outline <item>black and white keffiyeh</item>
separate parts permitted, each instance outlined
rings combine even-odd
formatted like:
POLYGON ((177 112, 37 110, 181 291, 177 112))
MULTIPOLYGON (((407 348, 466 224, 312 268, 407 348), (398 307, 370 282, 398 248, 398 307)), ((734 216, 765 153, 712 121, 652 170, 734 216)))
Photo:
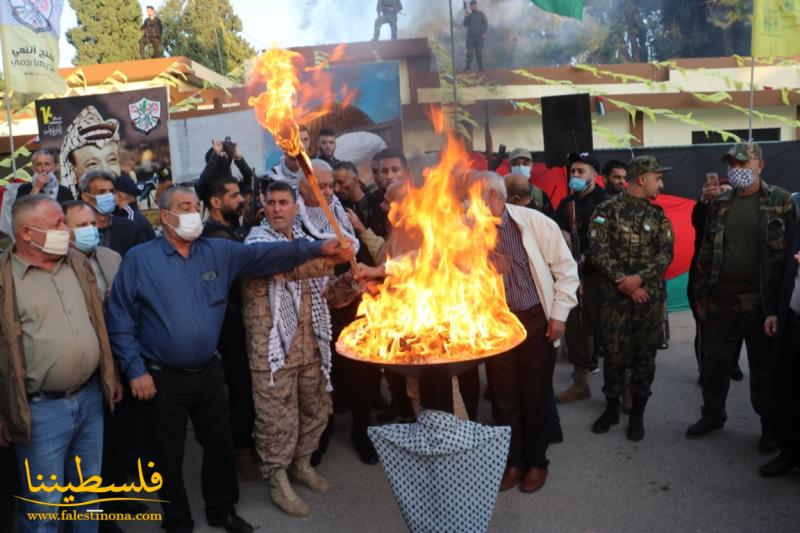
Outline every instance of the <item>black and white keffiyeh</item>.
MULTIPOLYGON (((320 240, 329 239, 336 239, 335 232, 322 207, 312 207, 306 206, 302 198, 298 196, 299 213, 298 217, 304 229, 315 238, 320 240)), ((344 208, 338 198, 334 195, 329 206, 346 238, 353 243, 355 254, 359 249, 359 241, 344 208)))
MULTIPOLYGON (((302 281, 283 282, 272 276, 269 281, 269 297, 272 316, 272 325, 268 341, 268 361, 270 368, 270 386, 274 386, 274 374, 284 366, 286 357, 298 328, 299 309, 301 305, 302 281)), ((329 277, 307 279, 311 291, 312 313, 312 322, 314 334, 321 356, 321 368, 327 382, 326 391, 332 391, 330 378, 331 368, 331 346, 332 334, 330 312, 323 294, 329 277)), ((273 228, 265 219, 261 225, 252 229, 246 239, 245 244, 261 242, 290 242, 287 237, 273 228)), ((296 218, 292 233, 295 239, 315 240, 304 232, 296 218)))
POLYGON ((293 187, 295 191, 299 190, 300 181, 304 178, 304 174, 301 168, 299 168, 295 171, 290 170, 286 164, 286 155, 280 157, 279 163, 273 166, 266 174, 267 177, 278 181, 282 181, 287 183, 293 187))

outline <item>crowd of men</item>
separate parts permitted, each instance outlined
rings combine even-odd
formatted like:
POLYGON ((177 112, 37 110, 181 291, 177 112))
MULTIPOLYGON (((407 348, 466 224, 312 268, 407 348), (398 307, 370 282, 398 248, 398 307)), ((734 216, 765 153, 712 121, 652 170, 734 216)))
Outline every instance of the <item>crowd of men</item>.
MULTIPOLYGON (((207 524, 231 531, 252 531, 253 527, 236 513, 239 480, 265 479, 274 505, 293 517, 312 512, 293 486, 325 494, 331 484, 316 472, 334 428, 333 414, 350 412, 352 445, 364 465, 379 462, 366 430, 373 423, 412 422, 422 408, 435 408, 475 421, 481 393, 477 368, 453 379, 410 378, 338 355, 334 341, 355 317, 364 286, 387 278, 385 261, 415 250, 420 237, 394 224, 401 216, 402 199, 418 182, 402 152, 389 148, 374 154, 371 176, 360 176, 357 163, 336 159, 336 132, 322 129, 313 147, 309 130, 300 130, 305 150, 318 153, 312 164, 323 198, 318 198, 294 156, 287 154, 264 176, 252 181, 233 176, 232 165, 247 179, 253 174, 231 140, 217 141, 206 155, 206 167, 193 189, 177 185, 159 192, 159 235, 135 207, 138 190, 131 177, 90 169, 79 178, 79 200, 58 183, 55 157, 44 150, 33 155, 34 180, 19 189, 12 210, 12 232, 0 257, 0 441, 2 462, 3 506, 19 493, 17 530, 58 531, 58 522, 28 522, 25 516, 43 507, 28 500, 58 503, 60 492, 32 494, 22 472, 77 483, 74 456, 80 456, 82 477, 101 475, 105 484, 125 484, 138 457, 153 461, 162 477, 163 528, 189 532, 195 526, 182 469, 188 420, 203 453, 200 476, 207 524), (331 210, 348 244, 339 242, 321 201, 331 210), (387 383, 391 399, 382 397, 382 380, 387 383)), ((645 438, 644 414, 653 382, 666 296, 662 277, 673 256, 674 229, 662 209, 654 204, 669 168, 650 155, 601 165, 591 153, 569 154, 569 193, 554 210, 550 198, 531 182, 532 152, 518 148, 509 154, 509 173, 473 172, 467 178, 481 183, 484 203, 497 219, 497 245, 489 257, 504 282, 506 302, 528 332, 523 344, 486 362, 487 390, 495 423, 511 426, 511 445, 499 489, 534 493, 545 485, 549 470, 547 446, 562 439, 557 406, 592 397, 587 377, 602 356, 606 407, 590 428, 593 433, 607 433, 627 412, 626 438, 635 442, 645 438), (552 388, 557 349, 563 338, 574 370, 572 386, 556 396, 552 388)), ((763 476, 779 476, 800 465, 799 411, 792 386, 800 351, 800 224, 791 194, 761 178, 766 162, 758 144, 737 144, 722 156, 730 168, 726 178, 709 175, 693 216, 698 236, 690 292, 697 325, 696 349, 703 399, 700 419, 686 430, 691 439, 724 427, 726 397, 743 341, 747 347, 752 406, 761 419, 760 452, 777 455, 759 470, 763 476)), ((119 524, 75 521, 75 531, 120 530, 119 524)), ((140 513, 144 506, 134 501, 104 503, 109 511, 140 513)), ((76 503, 92 501, 97 495, 77 492, 76 503)))

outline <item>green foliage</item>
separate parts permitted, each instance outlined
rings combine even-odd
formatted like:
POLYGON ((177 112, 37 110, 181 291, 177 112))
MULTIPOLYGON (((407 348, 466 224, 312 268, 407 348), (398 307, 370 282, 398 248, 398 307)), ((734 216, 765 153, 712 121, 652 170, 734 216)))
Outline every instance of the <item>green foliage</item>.
POLYGON ((140 4, 135 0, 70 0, 70 4, 76 13, 78 25, 66 32, 68 42, 76 48, 76 54, 72 61, 76 65, 84 64, 120 62, 138 58, 138 43, 141 36, 140 28, 143 20, 140 4))
POLYGON ((164 29, 162 44, 170 56, 185 56, 205 66, 222 74, 234 71, 238 68, 249 58, 255 55, 255 51, 240 33, 242 29, 242 22, 234 12, 229 0, 166 0, 159 11, 164 29))

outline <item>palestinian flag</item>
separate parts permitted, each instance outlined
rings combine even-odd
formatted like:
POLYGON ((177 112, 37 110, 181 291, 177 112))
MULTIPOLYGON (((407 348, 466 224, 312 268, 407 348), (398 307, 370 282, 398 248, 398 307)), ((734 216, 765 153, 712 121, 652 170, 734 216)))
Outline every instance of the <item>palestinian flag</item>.
MULTIPOLYGON (((721 161, 721 156, 730 148, 730 144, 708 144, 691 146, 635 149, 635 155, 655 155, 663 165, 674 168, 663 176, 664 189, 654 203, 662 207, 672 224, 675 236, 673 260, 662 277, 667 281, 667 303, 670 311, 689 310, 687 292, 689 271, 694 251, 695 232, 691 219, 692 212, 704 184, 706 172, 717 172, 721 177, 727 174, 727 165, 721 161)), ((800 141, 761 143, 767 165, 762 177, 770 184, 779 186, 791 192, 800 191, 800 175, 795 170, 800 167, 800 141)), ((554 209, 569 192, 567 188, 567 169, 563 167, 548 168, 542 163, 535 162, 531 173, 531 182, 542 189, 550 198, 554 209)), ((631 149, 595 150, 592 154, 603 164, 613 159, 628 162, 631 158, 631 149)), ((475 169, 486 169, 486 162, 481 154, 473 153, 471 163, 475 169)), ((496 171, 503 176, 510 171, 505 163, 496 171)), ((543 161, 543 154, 534 152, 535 161, 543 161)), ((602 177, 597 182, 602 185, 602 177)))
POLYGON ((545 11, 577 19, 578 20, 582 20, 584 4, 584 0, 532 0, 533 3, 541 9, 545 11))

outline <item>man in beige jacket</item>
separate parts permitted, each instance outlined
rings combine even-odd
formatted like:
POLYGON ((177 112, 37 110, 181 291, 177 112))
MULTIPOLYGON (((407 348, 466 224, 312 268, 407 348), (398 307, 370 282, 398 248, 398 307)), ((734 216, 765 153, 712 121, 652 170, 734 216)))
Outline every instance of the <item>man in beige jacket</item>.
POLYGON ((512 432, 507 467, 501 482, 500 491, 507 490, 519 484, 522 492, 535 492, 544 485, 548 472, 546 454, 549 438, 546 426, 548 407, 552 394, 552 380, 556 358, 554 346, 564 334, 568 313, 577 303, 576 294, 579 282, 577 267, 556 223, 538 211, 505 203, 507 195, 503 178, 492 172, 484 172, 478 175, 484 185, 484 200, 494 216, 499 217, 498 238, 492 258, 503 277, 508 307, 521 321, 527 332, 525 341, 505 354, 489 359, 486 364, 487 378, 492 389, 495 412, 500 415, 499 423, 511 426, 512 432))

